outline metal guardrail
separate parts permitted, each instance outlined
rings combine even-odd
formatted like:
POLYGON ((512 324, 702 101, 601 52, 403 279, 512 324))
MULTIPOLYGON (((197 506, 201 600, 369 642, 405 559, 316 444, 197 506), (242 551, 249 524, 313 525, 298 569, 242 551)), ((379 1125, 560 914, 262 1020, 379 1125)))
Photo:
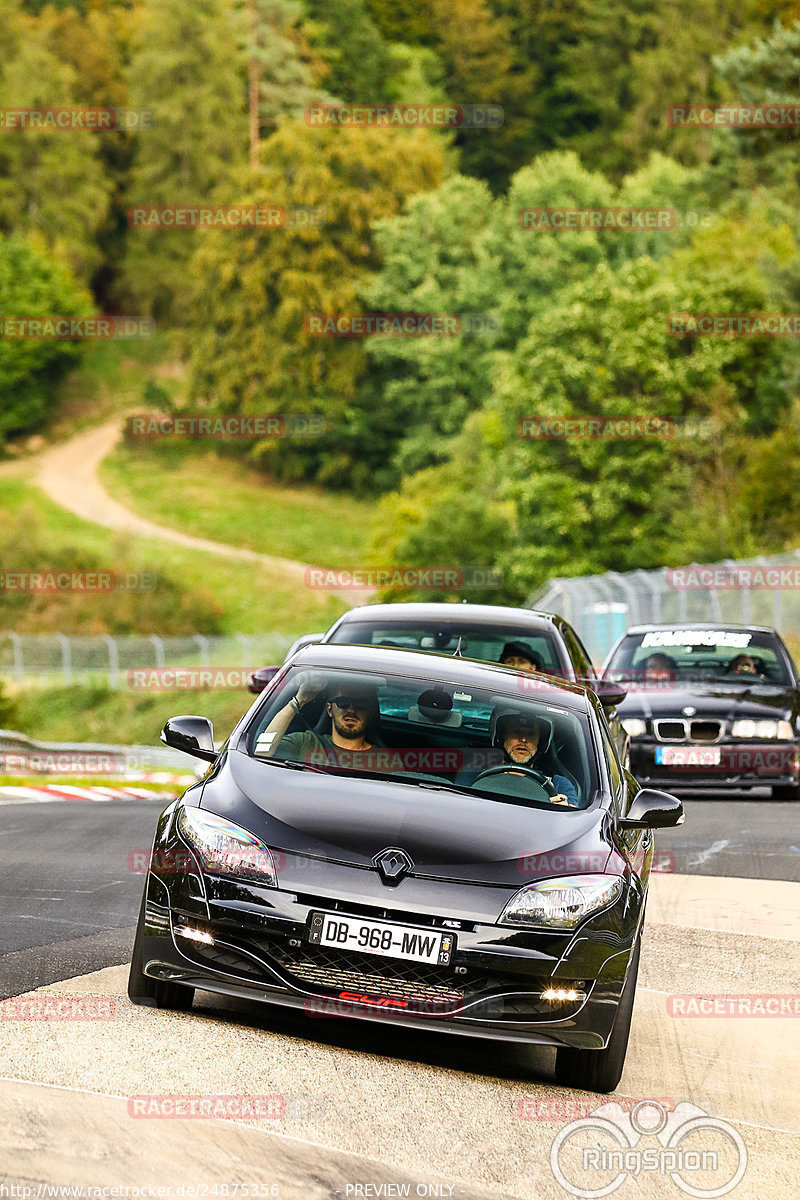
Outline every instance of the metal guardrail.
POLYGON ((25 764, 29 764, 31 773, 48 770, 52 773, 119 776, 134 775, 143 771, 193 771, 197 760, 187 754, 166 746, 118 745, 98 743, 46 742, 38 741, 16 731, 0 729, 0 774, 10 773, 5 769, 10 766, 17 768, 13 773, 24 773, 25 764))
POLYGON ((800 634, 800 549, 783 554, 651 570, 554 578, 528 599, 528 607, 558 612, 575 627, 598 666, 603 661, 614 642, 631 626, 646 623, 697 622, 707 621, 772 626, 783 634, 800 634))

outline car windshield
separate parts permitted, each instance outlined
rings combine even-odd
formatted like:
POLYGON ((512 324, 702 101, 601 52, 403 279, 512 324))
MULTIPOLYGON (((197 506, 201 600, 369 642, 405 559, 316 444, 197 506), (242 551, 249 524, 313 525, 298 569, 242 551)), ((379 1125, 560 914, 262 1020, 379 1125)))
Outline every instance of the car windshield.
POLYGON ((741 683, 746 685, 791 683, 780 646, 773 634, 760 631, 725 629, 688 629, 677 626, 672 629, 630 634, 623 639, 606 668, 605 677, 614 680, 640 682, 647 687, 669 686, 695 682, 741 683))
POLYGON ((517 626, 492 624, 488 626, 436 619, 411 622, 399 620, 377 623, 367 620, 343 622, 330 638, 331 643, 368 645, 430 651, 499 664, 502 656, 517 669, 542 671, 558 675, 563 671, 555 638, 548 629, 533 629, 517 626))
POLYGON ((255 713, 245 733, 245 746, 250 755, 298 769, 373 776, 419 786, 465 789, 508 803, 568 808, 585 808, 597 786, 597 773, 588 716, 561 706, 559 692, 538 681, 536 691, 509 688, 503 693, 422 676, 399 676, 356 671, 294 667, 290 668, 280 689, 255 713))

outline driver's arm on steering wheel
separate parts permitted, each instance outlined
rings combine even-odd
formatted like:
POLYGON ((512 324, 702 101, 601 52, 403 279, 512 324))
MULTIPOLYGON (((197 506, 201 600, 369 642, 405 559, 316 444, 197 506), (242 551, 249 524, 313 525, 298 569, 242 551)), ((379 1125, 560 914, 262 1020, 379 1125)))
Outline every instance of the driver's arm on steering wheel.
POLYGON ((577 793, 575 787, 566 777, 557 774, 553 776, 553 782, 557 789, 557 793, 550 798, 552 803, 571 807, 577 807, 579 803, 577 793))

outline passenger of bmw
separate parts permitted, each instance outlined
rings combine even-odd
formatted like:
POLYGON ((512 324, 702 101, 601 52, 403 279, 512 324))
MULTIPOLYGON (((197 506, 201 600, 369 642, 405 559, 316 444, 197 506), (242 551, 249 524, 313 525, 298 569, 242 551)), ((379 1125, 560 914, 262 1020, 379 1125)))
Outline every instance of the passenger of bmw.
MULTIPOLYGON (((308 672, 303 677, 297 692, 290 702, 275 715, 268 728, 259 735, 257 752, 280 758, 320 764, 335 762, 358 767, 360 757, 373 748, 385 746, 377 730, 379 710, 376 690, 364 682, 337 686, 332 689, 335 694, 325 703, 323 715, 313 727, 286 733, 290 725, 297 715, 308 722, 312 704, 324 693, 328 685, 323 676, 308 672)), ((364 768, 370 769, 365 757, 364 768)))
MULTIPOLYGON (((503 746, 503 764, 514 764, 540 773, 556 792, 548 797, 552 803, 572 807, 580 805, 577 790, 572 781, 558 770, 565 770, 558 761, 553 748, 553 727, 551 723, 526 712, 511 709, 501 710, 496 708, 493 712, 490 727, 493 746, 503 746)), ((464 769, 455 780, 460 785, 470 785, 480 773, 480 770, 464 769)))

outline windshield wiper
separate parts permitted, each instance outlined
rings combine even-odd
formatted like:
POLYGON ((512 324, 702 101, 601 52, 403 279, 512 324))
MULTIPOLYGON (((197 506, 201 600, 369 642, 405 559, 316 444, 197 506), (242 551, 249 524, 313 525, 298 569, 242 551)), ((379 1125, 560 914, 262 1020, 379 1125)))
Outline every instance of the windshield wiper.
POLYGON ((273 765, 284 766, 296 770, 311 771, 317 773, 326 773, 322 767, 299 760, 285 759, 277 759, 262 755, 254 754, 253 756, 260 761, 269 763, 273 765))

